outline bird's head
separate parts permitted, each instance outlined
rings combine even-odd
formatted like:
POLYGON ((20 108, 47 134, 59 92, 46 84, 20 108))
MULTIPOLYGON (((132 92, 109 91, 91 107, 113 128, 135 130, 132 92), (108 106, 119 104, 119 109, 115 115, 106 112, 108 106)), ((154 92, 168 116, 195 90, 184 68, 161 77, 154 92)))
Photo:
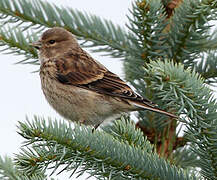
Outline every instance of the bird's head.
POLYGON ((44 60, 54 58, 62 55, 67 52, 71 49, 75 49, 79 47, 79 46, 76 39, 75 38, 70 32, 62 28, 58 27, 55 27, 45 31, 42 35, 39 41, 31 43, 30 45, 36 48, 39 52, 40 60, 44 60))

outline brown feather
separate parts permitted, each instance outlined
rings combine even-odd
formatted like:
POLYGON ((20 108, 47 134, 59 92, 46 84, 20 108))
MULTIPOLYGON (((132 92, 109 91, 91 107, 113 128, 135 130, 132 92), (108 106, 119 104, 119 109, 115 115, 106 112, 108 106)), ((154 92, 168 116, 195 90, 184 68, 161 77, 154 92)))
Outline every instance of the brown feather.
POLYGON ((123 98, 130 100, 136 103, 136 102, 143 103, 148 106, 155 107, 155 105, 150 101, 144 98, 133 92, 133 90, 121 79, 115 74, 106 69, 104 66, 97 62, 84 51, 85 50, 80 49, 75 52, 72 51, 67 53, 64 57, 56 58, 55 63, 57 67, 57 71, 56 76, 61 83, 68 84, 81 87, 104 94, 116 97, 123 98))

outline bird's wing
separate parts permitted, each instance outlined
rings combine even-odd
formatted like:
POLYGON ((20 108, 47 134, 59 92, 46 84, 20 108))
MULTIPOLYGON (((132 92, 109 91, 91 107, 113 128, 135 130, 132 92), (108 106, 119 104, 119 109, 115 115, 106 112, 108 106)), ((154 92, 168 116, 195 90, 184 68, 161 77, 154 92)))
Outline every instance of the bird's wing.
POLYGON ((56 77, 58 81, 64 84, 73 85, 88 89, 100 93, 112 96, 130 100, 135 102, 139 102, 145 104, 149 106, 156 106, 152 102, 144 98, 133 92, 133 90, 122 80, 115 74, 106 69, 104 66, 97 62, 92 58, 83 50, 64 55, 64 57, 60 57, 55 60, 55 62, 57 69, 56 77))
POLYGON ((171 113, 165 111, 157 108, 155 104, 148 100, 142 97, 137 94, 122 80, 115 74, 106 69, 104 66, 97 62, 83 50, 82 50, 71 53, 66 54, 62 57, 56 58, 55 63, 57 68, 56 77, 58 81, 64 84, 68 85, 72 85, 83 88, 103 94, 115 97, 119 97, 124 101, 130 103, 126 100, 128 100, 133 104, 138 107, 156 112, 162 113, 174 118, 178 118, 171 113))

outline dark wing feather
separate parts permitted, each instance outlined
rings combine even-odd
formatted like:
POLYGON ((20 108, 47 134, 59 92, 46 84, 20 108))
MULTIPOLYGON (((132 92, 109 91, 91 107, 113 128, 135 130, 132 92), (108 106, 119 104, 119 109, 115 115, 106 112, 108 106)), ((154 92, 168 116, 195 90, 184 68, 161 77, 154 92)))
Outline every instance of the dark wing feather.
POLYGON ((146 104, 153 107, 154 104, 133 92, 131 88, 122 80, 115 74, 109 71, 102 65, 93 60, 87 53, 82 50, 81 52, 68 53, 64 57, 58 58, 55 61, 57 68, 57 72, 56 77, 60 82, 64 84, 73 85, 95 91, 99 93, 106 94, 111 96, 123 98, 128 99, 132 101, 139 102, 146 104))

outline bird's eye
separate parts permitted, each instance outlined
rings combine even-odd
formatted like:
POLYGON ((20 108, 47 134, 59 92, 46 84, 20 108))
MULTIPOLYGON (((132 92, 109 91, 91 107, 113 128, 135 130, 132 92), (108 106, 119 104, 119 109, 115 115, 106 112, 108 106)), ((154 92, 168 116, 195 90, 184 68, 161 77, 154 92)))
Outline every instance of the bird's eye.
POLYGON ((49 42, 50 44, 54 44, 55 42, 55 40, 50 40, 49 42))

